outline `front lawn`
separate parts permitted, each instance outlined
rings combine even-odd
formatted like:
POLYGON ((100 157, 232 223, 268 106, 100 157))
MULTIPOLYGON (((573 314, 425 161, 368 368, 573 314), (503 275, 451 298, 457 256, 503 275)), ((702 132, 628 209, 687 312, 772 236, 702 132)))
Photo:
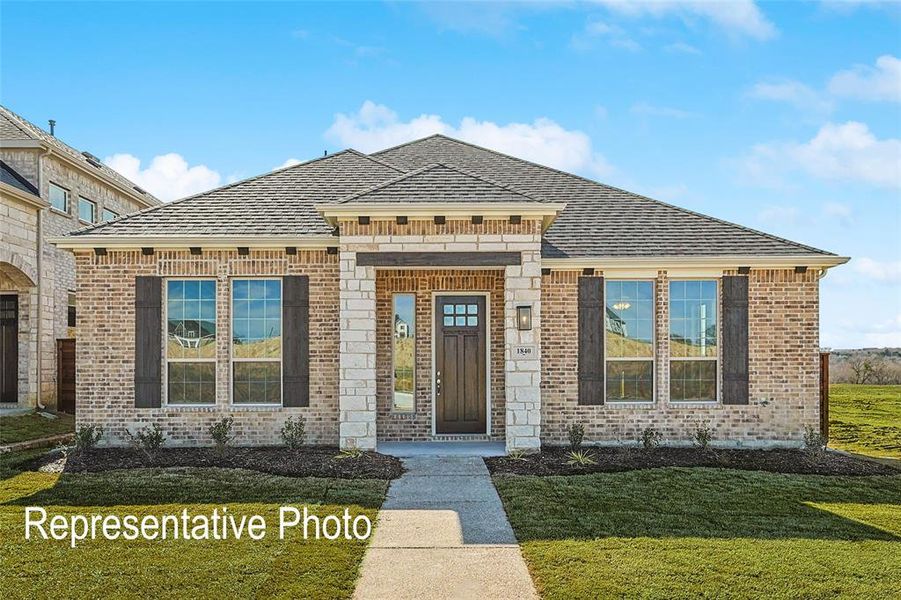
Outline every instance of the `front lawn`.
POLYGON ((21 471, 22 462, 36 454, 0 458, 0 565, 0 588, 8 598, 45 597, 173 597, 196 598, 268 597, 350 598, 367 542, 338 540, 303 540, 300 527, 283 542, 278 539, 278 509, 283 505, 307 505, 317 515, 342 514, 346 506, 353 515, 364 514, 374 522, 389 482, 384 480, 284 477, 247 470, 212 468, 145 468, 94 473, 58 473, 21 471), (180 513, 184 507, 192 514, 210 514, 213 508, 227 506, 230 514, 264 516, 268 527, 264 540, 189 541, 183 540, 151 541, 82 541, 73 551, 67 541, 24 540, 24 506, 42 506, 51 514, 161 515, 180 513))
POLYGON ((876 456, 901 459, 901 385, 880 385, 831 384, 829 404, 830 430, 830 446, 847 451, 876 456))
POLYGON ((779 474, 707 468, 667 468, 563 477, 497 476, 493 477, 538 589, 544 598, 644 597, 649 598, 725 597, 812 598, 854 597, 871 599, 897 596, 901 572, 901 476, 847 477, 779 474))
POLYGON ((30 413, 22 415, 0 417, 0 444, 8 444, 46 437, 74 432, 74 416, 63 413, 56 414, 57 419, 51 419, 35 413, 30 413))

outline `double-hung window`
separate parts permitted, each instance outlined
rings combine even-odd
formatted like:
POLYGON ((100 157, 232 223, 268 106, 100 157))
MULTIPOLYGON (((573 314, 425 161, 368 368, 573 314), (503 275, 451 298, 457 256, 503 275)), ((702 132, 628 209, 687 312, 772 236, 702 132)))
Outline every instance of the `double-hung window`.
POLYGON ((110 221, 119 217, 120 216, 118 213, 107 208, 103 208, 102 213, 102 221, 105 222, 110 221))
POLYGON ((68 205, 69 191, 51 182, 49 185, 49 199, 51 207, 61 212, 68 213, 68 205))
POLYGON ((95 223, 97 211, 96 203, 86 198, 79 196, 78 208, 79 218, 82 222, 89 223, 95 223))
POLYGON ((167 326, 166 347, 167 377, 167 403, 172 405, 185 404, 215 404, 216 395, 216 280, 189 279, 181 280, 171 279, 166 281, 166 320, 167 326))
POLYGON ((607 280, 605 284, 605 397, 607 402, 652 402, 654 391, 654 285, 653 281, 629 280, 607 280))
POLYGON ((232 285, 232 401, 236 404, 282 404, 282 279, 233 279, 232 285))
POLYGON ((686 401, 717 401, 718 324, 717 313, 718 297, 717 284, 715 280, 670 281, 670 400, 675 402, 686 401))
POLYGON ((394 294, 393 299, 393 344, 392 375, 393 387, 392 410, 396 412, 413 412, 415 407, 414 394, 415 372, 415 294, 394 294))

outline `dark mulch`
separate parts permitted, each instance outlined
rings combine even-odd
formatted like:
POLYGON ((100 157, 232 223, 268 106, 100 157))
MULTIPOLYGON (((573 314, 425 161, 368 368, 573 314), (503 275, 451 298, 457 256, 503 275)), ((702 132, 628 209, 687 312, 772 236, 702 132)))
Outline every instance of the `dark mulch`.
POLYGON ((401 476, 404 470, 398 458, 372 452, 364 452, 358 457, 336 458, 340 451, 335 447, 308 446, 294 450, 283 447, 229 447, 221 457, 213 448, 166 448, 158 450, 151 459, 142 451, 130 448, 102 448, 79 452, 70 452, 67 457, 58 451, 43 455, 26 466, 32 470, 73 473, 82 472, 97 472, 121 469, 183 467, 212 467, 246 469, 290 477, 317 477, 347 479, 373 479, 390 480, 401 476))
POLYGON ((501 457, 486 458, 485 461, 491 474, 533 475, 538 476, 571 475, 605 472, 612 472, 665 467, 708 467, 796 474, 859 476, 874 475, 900 475, 900 470, 887 465, 832 453, 816 456, 800 450, 749 450, 720 449, 703 451, 695 448, 658 448, 648 452, 637 448, 588 448, 598 464, 582 467, 567 464, 568 448, 544 447, 540 453, 527 455, 520 459, 501 457))

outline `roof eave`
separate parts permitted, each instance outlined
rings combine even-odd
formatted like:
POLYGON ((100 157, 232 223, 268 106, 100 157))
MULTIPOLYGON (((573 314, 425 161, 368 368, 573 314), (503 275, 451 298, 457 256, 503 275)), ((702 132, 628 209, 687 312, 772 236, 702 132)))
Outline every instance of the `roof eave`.
POLYGON ((48 241, 60 248, 74 250, 89 250, 95 248, 101 248, 121 250, 135 250, 143 248, 172 249, 185 249, 193 247, 199 247, 205 250, 230 249, 241 247, 260 249, 283 249, 287 247, 306 249, 321 249, 338 245, 338 238, 330 235, 282 236, 262 236, 258 235, 238 236, 209 236, 187 235, 183 236, 141 235, 116 236, 112 235, 81 235, 51 238, 48 241))
POLYGON ((832 255, 801 254, 797 255, 728 255, 706 256, 682 256, 586 257, 542 258, 542 266, 546 268, 577 270, 588 268, 601 269, 668 269, 691 268, 732 269, 745 266, 755 268, 779 268, 802 267, 828 269, 848 262, 851 258, 832 255))
POLYGON ((4 196, 8 196, 27 204, 39 210, 50 207, 49 203, 38 196, 15 187, 4 182, 0 182, 0 192, 4 196))

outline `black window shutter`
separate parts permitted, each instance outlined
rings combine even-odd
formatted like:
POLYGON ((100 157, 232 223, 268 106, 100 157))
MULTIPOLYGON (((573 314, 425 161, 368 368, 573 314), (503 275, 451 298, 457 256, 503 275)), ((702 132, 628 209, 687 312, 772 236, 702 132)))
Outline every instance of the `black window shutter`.
POLYGON ((604 346, 605 324, 604 277, 580 277, 578 293, 578 384, 578 404, 583 405, 600 405, 604 403, 604 346))
POLYGON ((283 405, 291 407, 309 407, 309 276, 285 276, 283 282, 283 405))
POLYGON ((162 337, 162 281, 161 277, 137 276, 135 283, 135 408, 157 408, 161 406, 162 381, 161 372, 162 337))
POLYGON ((745 405, 749 403, 749 361, 748 276, 724 276, 722 280, 723 302, 723 346, 722 350, 723 370, 723 404, 738 405, 745 405))

